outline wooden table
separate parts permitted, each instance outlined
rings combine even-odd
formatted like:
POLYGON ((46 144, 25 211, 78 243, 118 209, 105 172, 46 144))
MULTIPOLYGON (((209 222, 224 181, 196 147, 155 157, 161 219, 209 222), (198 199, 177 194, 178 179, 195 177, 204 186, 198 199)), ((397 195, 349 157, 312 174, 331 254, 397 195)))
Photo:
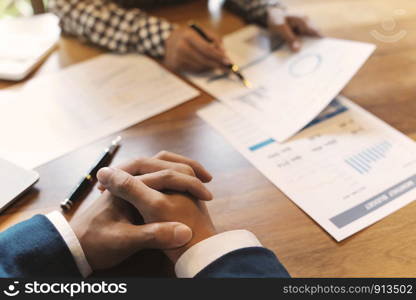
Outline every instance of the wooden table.
MULTIPOLYGON (((209 185, 216 197, 209 205, 210 212, 219 231, 245 228, 255 233, 265 246, 273 250, 292 275, 298 277, 400 276, 416 277, 416 203, 411 204, 368 228, 340 243, 335 242, 327 233, 296 206, 247 161, 222 137, 194 114, 213 100, 209 95, 203 93, 200 97, 176 108, 123 131, 124 143, 113 164, 138 156, 148 156, 164 149, 190 156, 202 162, 214 175, 215 179, 209 185)), ((325 35, 374 43, 379 47, 376 52, 343 91, 345 95, 410 137, 416 138, 416 51, 416 5, 413 0, 290 0, 290 8, 308 14, 322 30, 325 35), (375 38, 373 30, 388 35, 404 30, 406 36, 395 42, 384 42, 375 38), (393 17, 396 23, 382 22, 387 17, 393 17)), ((54 210, 112 137, 108 137, 38 168, 42 180, 34 188, 0 217, 0 230, 34 214, 54 210)), ((191 18, 224 34, 234 31, 242 26, 242 22, 236 17, 227 12, 218 10, 217 1, 210 1, 210 13, 203 0, 151 12, 182 24, 191 18)), ((161 276, 172 273, 172 265, 158 252, 145 250, 118 267, 98 274, 104 276, 161 276)), ((101 51, 64 36, 60 42, 59 47, 33 76, 55 71, 98 55, 101 51)), ((98 196, 95 190, 81 206, 87 205, 98 196)), ((9 87, 12 83, 0 82, 0 88, 9 87)))

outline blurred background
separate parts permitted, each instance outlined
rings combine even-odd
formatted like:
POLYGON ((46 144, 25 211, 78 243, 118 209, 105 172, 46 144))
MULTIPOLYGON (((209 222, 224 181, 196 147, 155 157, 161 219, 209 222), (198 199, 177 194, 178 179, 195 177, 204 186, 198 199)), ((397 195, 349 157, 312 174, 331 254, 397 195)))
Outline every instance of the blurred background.
POLYGON ((0 0, 0 19, 17 17, 18 16, 28 16, 32 15, 39 10, 43 10, 43 7, 46 7, 48 0, 0 0))

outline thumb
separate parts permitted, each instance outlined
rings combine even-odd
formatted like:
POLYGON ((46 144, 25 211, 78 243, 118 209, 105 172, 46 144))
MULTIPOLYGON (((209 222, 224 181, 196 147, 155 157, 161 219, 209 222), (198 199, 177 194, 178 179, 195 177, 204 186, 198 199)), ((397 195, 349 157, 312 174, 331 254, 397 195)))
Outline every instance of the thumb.
POLYGON ((126 233, 137 248, 138 249, 154 248, 155 249, 169 249, 181 247, 190 241, 192 237, 192 230, 186 225, 176 222, 162 222, 158 223, 152 223, 141 225, 130 225, 126 233))

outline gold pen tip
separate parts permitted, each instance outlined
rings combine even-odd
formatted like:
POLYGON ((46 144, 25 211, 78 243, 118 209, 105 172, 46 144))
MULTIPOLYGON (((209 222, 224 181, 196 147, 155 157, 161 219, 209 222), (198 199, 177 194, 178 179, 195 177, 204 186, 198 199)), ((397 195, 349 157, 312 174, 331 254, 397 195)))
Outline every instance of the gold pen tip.
POLYGON ((249 83, 249 81, 245 79, 244 78, 243 83, 247 88, 252 88, 252 85, 250 81, 249 83))

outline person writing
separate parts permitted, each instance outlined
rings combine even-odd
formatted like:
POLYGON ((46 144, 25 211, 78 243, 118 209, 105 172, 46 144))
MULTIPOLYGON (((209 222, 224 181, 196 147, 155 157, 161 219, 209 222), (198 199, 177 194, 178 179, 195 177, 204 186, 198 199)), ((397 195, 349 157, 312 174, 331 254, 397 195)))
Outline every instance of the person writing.
MULTIPOLYGON (((175 71, 183 71, 200 72, 212 69, 221 69, 230 63, 222 44, 221 38, 214 33, 205 30, 212 43, 206 41, 194 31, 187 27, 177 26, 164 19, 146 14, 145 10, 165 4, 171 4, 185 2, 184 0, 162 0, 158 1, 144 0, 48 0, 49 10, 57 15, 60 19, 61 27, 65 33, 74 35, 84 40, 111 51, 119 53, 139 53, 148 55, 162 60, 167 67, 175 71)), ((310 36, 320 36, 318 32, 306 17, 290 14, 286 11, 285 7, 275 0, 226 0, 226 5, 229 9, 241 16, 246 22, 258 24, 268 29, 272 35, 280 37, 287 42, 293 51, 298 51, 301 47, 300 37, 305 35, 310 36)))
POLYGON ((103 194, 82 213, 76 213, 69 222, 58 212, 53 212, 46 215, 37 215, 8 229, 0 234, 0 277, 71 276, 88 276, 95 270, 106 269, 118 264, 141 249, 150 248, 162 249, 175 265, 175 273, 179 277, 288 277, 289 275, 274 253, 263 247, 251 231, 237 230, 219 233, 212 222, 204 202, 212 199, 212 194, 203 183, 210 181, 212 177, 200 163, 171 152, 162 152, 152 158, 145 158, 134 160, 116 168, 102 168, 97 175, 103 194), (143 217, 144 224, 137 224, 139 214, 143 217))

